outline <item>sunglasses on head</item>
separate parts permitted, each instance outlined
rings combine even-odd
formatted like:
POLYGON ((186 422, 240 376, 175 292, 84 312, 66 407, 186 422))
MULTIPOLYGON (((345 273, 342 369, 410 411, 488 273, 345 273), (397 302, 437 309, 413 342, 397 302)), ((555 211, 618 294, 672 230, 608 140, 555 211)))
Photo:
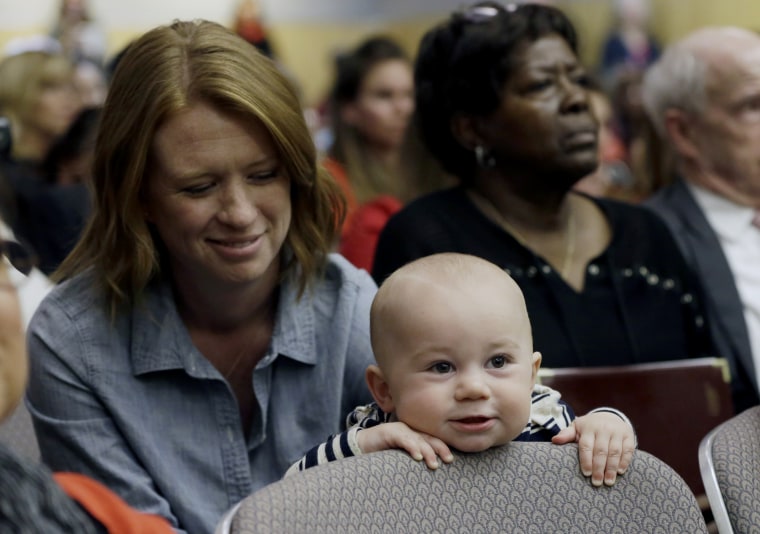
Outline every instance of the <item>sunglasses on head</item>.
MULTIPOLYGON (((466 9, 462 12, 462 16, 468 21, 476 24, 486 22, 498 14, 501 10, 499 8, 492 6, 480 5, 476 5, 466 9)), ((506 4, 503 9, 507 12, 511 13, 516 11, 520 6, 520 4, 514 3, 506 4)))

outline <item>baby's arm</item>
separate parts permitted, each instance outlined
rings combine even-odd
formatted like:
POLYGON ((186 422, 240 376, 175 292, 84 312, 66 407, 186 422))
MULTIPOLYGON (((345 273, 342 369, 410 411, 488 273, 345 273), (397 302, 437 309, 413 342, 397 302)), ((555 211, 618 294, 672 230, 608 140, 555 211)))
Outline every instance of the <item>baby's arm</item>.
POLYGON ((362 452, 357 443, 356 438, 358 431, 363 429, 355 427, 339 434, 328 437, 327 441, 316 446, 311 449, 299 460, 292 464, 283 477, 287 477, 293 474, 315 466, 324 464, 333 461, 361 454, 362 452))
POLYGON ((347 418, 347 423, 352 426, 349 430, 329 437, 327 441, 314 447, 288 469, 284 476, 286 477, 303 470, 337 460, 366 453, 395 448, 406 450, 416 461, 424 460, 429 468, 434 469, 438 467, 438 456, 446 463, 453 461, 453 456, 446 444, 436 438, 413 430, 403 423, 397 422, 384 422, 389 418, 375 404, 357 407, 347 418))
POLYGON ((415 460, 419 461, 424 460, 429 469, 435 469, 439 467, 438 456, 446 463, 452 462, 454 458, 449 448, 443 441, 430 435, 413 430, 404 423, 400 422, 390 422, 364 429, 357 434, 357 441, 361 452, 366 453, 390 449, 403 449, 415 460))
POLYGON ((618 474, 623 474, 629 465, 636 446, 635 434, 632 425, 625 415, 617 410, 609 408, 597 408, 585 416, 576 419, 572 409, 562 400, 558 392, 545 386, 535 385, 532 396, 531 419, 521 440, 538 440, 547 439, 550 435, 552 443, 561 444, 577 441, 579 446, 579 457, 582 471, 585 476, 591 476, 592 485, 613 485, 618 474))
POLYGON ((616 410, 605 408, 601 408, 592 411, 585 415, 574 420, 572 425, 558 433, 552 440, 553 443, 562 444, 575 441, 578 445, 581 469, 585 476, 591 476, 592 485, 599 486, 603 484, 610 486, 615 483, 617 475, 624 474, 629 465, 636 447, 636 440, 634 431, 630 422, 623 414, 616 410))

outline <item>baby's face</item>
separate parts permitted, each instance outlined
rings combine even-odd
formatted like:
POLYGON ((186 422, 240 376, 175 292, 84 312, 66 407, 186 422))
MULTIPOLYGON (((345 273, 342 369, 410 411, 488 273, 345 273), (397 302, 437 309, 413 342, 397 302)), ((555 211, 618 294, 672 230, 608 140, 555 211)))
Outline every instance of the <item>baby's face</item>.
POLYGON ((405 300, 409 305, 401 309, 400 316, 388 333, 396 337, 390 344, 395 352, 384 369, 397 418, 417 430, 440 438, 450 446, 465 452, 476 452, 511 441, 521 433, 529 420, 532 391, 541 356, 533 351, 528 318, 520 296, 488 283, 470 283, 458 288, 423 283, 411 288, 405 300))

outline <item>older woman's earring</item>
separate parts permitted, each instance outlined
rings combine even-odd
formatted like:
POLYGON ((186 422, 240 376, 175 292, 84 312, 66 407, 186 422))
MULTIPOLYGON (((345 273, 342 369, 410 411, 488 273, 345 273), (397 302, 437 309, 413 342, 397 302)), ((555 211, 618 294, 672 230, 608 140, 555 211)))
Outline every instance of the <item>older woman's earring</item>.
POLYGON ((474 150, 477 163, 480 167, 486 169, 495 167, 495 160, 493 156, 481 145, 477 145, 474 150))

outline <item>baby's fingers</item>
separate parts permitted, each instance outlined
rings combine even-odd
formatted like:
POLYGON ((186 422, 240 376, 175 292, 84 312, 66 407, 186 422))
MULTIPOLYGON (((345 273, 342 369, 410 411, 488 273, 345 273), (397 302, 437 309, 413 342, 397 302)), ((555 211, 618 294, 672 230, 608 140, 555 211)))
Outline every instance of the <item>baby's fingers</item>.
POLYGON ((617 476, 622 475, 626 472, 632 459, 635 448, 633 440, 619 435, 613 435, 609 442, 607 457, 607 462, 604 475, 604 484, 611 487, 616 482, 617 476))
POLYGON ((587 433, 582 435, 578 442, 578 449, 582 473, 586 476, 590 476, 593 486, 601 486, 604 479, 604 475, 607 463, 607 448, 609 437, 605 440, 594 434, 587 433))
POLYGON ((433 469, 437 469, 439 465, 438 455, 436 451, 426 438, 435 439, 424 435, 416 433, 403 436, 398 443, 398 447, 404 450, 414 459, 418 461, 424 461, 428 468, 433 469))
POLYGON ((426 434, 421 434, 421 436, 432 449, 435 455, 440 458, 444 463, 450 463, 455 459, 449 448, 442 440, 426 434))
POLYGON ((617 472, 619 475, 623 475, 627 470, 632 460, 635 449, 635 438, 626 437, 623 441, 623 453, 619 464, 617 472))
POLYGON ((604 471, 604 484, 611 487, 615 482, 618 475, 623 452, 622 443, 623 442, 622 438, 613 436, 609 441, 607 448, 606 465, 604 471))

